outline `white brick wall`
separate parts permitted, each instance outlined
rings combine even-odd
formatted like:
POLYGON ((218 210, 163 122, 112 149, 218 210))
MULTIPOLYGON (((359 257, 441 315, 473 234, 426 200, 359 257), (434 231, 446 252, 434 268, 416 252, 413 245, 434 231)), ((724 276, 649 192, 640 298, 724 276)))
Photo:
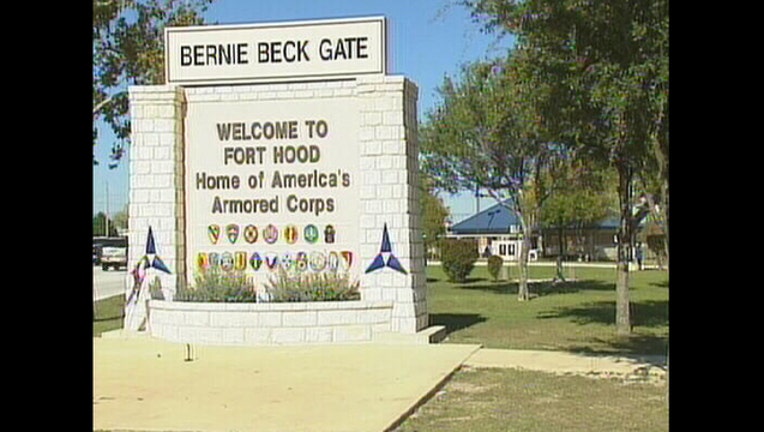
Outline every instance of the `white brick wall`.
POLYGON ((392 330, 393 301, 373 301, 251 304, 241 303, 188 303, 151 300, 149 304, 150 314, 149 330, 152 336, 176 342, 218 345, 267 345, 317 343, 367 342, 372 340, 375 334, 388 332, 392 330))

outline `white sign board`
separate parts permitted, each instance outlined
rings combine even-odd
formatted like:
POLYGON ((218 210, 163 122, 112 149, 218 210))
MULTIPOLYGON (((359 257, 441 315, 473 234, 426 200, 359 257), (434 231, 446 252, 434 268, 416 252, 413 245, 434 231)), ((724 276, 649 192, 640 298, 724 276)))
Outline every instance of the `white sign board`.
POLYGON ((232 25, 165 28, 165 68, 167 83, 191 85, 246 83, 251 82, 340 78, 368 74, 387 74, 386 23, 384 16, 370 18, 245 25, 232 25))
POLYGON ((203 268, 218 267, 227 270, 241 270, 262 284, 277 274, 279 270, 318 273, 330 270, 348 272, 355 280, 361 272, 359 261, 359 150, 357 140, 360 125, 358 100, 349 96, 326 99, 297 99, 261 101, 257 103, 238 102, 189 104, 186 119, 186 236, 191 276, 203 268))

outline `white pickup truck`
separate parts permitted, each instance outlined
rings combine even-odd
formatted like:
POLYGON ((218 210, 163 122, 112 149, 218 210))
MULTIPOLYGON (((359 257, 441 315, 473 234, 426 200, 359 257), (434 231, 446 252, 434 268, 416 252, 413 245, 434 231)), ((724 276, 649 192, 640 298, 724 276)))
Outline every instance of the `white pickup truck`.
POLYGON ((127 240, 126 237, 123 241, 108 243, 103 246, 100 259, 100 263, 103 270, 106 271, 110 268, 118 269, 122 267, 127 267, 127 240))

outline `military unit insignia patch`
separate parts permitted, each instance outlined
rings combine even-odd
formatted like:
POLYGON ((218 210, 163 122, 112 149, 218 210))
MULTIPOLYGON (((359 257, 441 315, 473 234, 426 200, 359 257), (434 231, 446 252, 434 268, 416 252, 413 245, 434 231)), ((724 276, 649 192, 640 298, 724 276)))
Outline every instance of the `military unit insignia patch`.
POLYGON ((258 230, 256 226, 254 225, 247 225, 244 230, 243 234, 246 242, 251 244, 256 242, 258 238, 258 230))
POLYGON ((229 224, 226 228, 226 232, 228 240, 232 243, 232 244, 236 242, 239 236, 239 226, 235 224, 229 224))
POLYGON ((271 270, 275 270, 276 267, 278 263, 278 255, 275 253, 267 253, 264 258, 266 266, 271 270))
POLYGON ((321 252, 315 251, 310 254, 309 262, 310 268, 314 271, 318 272, 322 271, 326 268, 327 262, 326 255, 321 252))
POLYGON ((251 266, 253 270, 258 271, 262 264, 262 259, 259 253, 255 252, 250 258, 250 266, 251 266))
POLYGON ((213 225, 209 225, 208 230, 208 235, 210 240, 212 244, 216 244, 218 241, 220 233, 220 229, 219 225, 211 224, 213 225))
POLYGON ((233 270, 234 266, 234 261, 233 256, 230 252, 226 252, 224 253, 223 253, 220 265, 221 269, 225 271, 229 271, 233 270))
POLYGON ((263 230, 263 238, 267 244, 271 244, 275 243, 278 239, 278 229, 274 225, 270 224, 263 230))
POLYGON ((298 236, 298 232, 297 228, 293 225, 289 225, 284 229, 284 233, 285 241, 289 244, 293 244, 297 242, 298 236))
POLYGON ((315 225, 309 224, 304 229, 304 237, 307 242, 313 245, 318 240, 320 235, 318 229, 315 225))

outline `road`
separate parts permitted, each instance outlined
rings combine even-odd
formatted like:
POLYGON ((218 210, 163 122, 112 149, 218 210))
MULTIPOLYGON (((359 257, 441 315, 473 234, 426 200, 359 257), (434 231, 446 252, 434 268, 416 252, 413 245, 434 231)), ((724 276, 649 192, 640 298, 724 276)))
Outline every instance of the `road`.
POLYGON ((125 269, 104 271, 100 266, 93 266, 93 300, 95 301, 117 295, 124 295, 126 288, 127 271, 125 269))

